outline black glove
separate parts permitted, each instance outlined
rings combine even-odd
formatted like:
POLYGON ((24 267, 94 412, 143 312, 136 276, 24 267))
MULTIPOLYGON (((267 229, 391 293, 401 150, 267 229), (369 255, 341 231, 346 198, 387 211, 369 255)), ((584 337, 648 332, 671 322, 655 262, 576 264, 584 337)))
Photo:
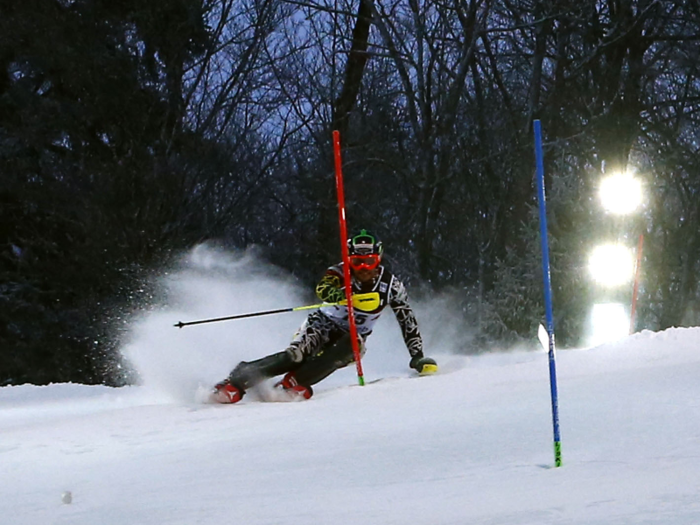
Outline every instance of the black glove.
POLYGON ((434 359, 422 356, 423 355, 415 355, 411 360, 409 366, 415 370, 421 375, 430 375, 435 373, 439 370, 436 362, 434 359))

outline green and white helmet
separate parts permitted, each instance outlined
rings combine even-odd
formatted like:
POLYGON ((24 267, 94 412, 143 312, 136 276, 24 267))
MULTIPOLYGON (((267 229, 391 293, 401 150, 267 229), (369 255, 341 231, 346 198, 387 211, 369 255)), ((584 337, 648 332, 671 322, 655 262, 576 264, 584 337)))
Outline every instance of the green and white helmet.
POLYGON ((349 262, 352 269, 357 270, 372 270, 378 267, 383 253, 383 247, 382 243, 377 236, 365 229, 363 229, 348 239, 349 262))
POLYGON ((380 239, 368 230, 364 229, 360 229, 356 234, 351 236, 348 240, 348 250, 351 255, 363 255, 374 254, 381 257, 383 253, 383 245, 380 239))

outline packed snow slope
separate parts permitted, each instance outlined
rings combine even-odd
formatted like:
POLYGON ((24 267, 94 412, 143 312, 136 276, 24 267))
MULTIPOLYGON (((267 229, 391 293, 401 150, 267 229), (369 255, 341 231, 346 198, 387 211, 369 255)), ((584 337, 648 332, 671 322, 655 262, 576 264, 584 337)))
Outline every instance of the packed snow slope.
MULTIPOLYGON (((180 524, 468 524, 472 525, 621 524, 700 524, 700 328, 672 329, 659 333, 643 332, 612 344, 556 353, 564 466, 554 469, 548 358, 543 351, 490 352, 468 356, 453 353, 460 343, 459 330, 452 326, 449 339, 440 339, 441 326, 450 316, 433 316, 438 306, 416 304, 426 337, 426 351, 442 365, 438 376, 413 377, 407 367, 408 357, 389 311, 370 339, 365 364, 366 380, 385 379, 358 387, 354 368, 344 369, 318 385, 311 401, 262 403, 249 396, 235 406, 201 404, 202 392, 242 357, 281 349, 304 314, 263 318, 245 325, 233 323, 177 329, 171 326, 188 314, 203 317, 271 307, 271 292, 263 288, 280 277, 247 278, 245 284, 228 274, 211 279, 177 272, 168 285, 178 289, 194 286, 202 298, 144 316, 124 351, 143 377, 144 385, 119 389, 71 384, 0 387, 0 523, 11 525, 180 524), (253 301, 248 285, 257 291, 253 301)), ((296 299, 288 283, 275 290, 277 303, 296 299)))

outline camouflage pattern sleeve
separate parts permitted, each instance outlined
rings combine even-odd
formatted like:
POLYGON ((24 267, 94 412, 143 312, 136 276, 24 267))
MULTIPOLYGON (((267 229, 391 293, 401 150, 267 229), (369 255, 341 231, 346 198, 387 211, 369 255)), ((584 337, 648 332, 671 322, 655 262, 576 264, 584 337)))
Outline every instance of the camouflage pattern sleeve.
POLYGON ((317 285, 315 291, 318 298, 327 303, 336 303, 345 299, 345 293, 343 289, 341 276, 336 269, 333 267, 328 269, 326 273, 317 285))
POLYGON ((415 315, 408 302, 408 295, 402 282, 393 276, 390 286, 389 295, 389 303, 395 315, 400 326, 405 343, 411 357, 423 357, 423 344, 417 321, 415 315))

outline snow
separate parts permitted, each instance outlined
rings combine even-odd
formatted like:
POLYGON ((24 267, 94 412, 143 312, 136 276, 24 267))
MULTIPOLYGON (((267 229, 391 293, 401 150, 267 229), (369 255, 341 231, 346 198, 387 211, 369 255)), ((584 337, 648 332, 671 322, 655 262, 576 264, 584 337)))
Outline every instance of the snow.
POLYGON ((388 524, 656 524, 697 525, 700 521, 700 328, 670 329, 659 333, 645 332, 595 348, 557 351, 563 466, 554 468, 548 358, 543 351, 492 352, 468 356, 453 353, 460 344, 459 326, 449 325, 450 340, 439 337, 450 316, 429 315, 430 305, 416 303, 428 354, 439 360, 439 375, 412 378, 392 313, 387 312, 369 342, 364 367, 367 381, 385 379, 359 387, 353 367, 338 372, 317 386, 312 400, 294 403, 260 403, 248 396, 238 406, 209 405, 197 401, 208 384, 224 376, 237 360, 282 349, 304 315, 299 313, 179 329, 171 327, 177 321, 280 306, 300 298, 293 283, 260 274, 258 284, 277 282, 279 287, 256 287, 256 279, 238 279, 236 269, 250 262, 231 258, 221 275, 209 279, 212 269, 190 261, 198 271, 179 272, 165 280, 178 306, 144 315, 124 351, 144 379, 144 385, 118 388, 72 384, 0 387, 0 522, 14 525, 81 524, 388 524), (192 289, 200 293, 201 301, 192 300, 192 289))

